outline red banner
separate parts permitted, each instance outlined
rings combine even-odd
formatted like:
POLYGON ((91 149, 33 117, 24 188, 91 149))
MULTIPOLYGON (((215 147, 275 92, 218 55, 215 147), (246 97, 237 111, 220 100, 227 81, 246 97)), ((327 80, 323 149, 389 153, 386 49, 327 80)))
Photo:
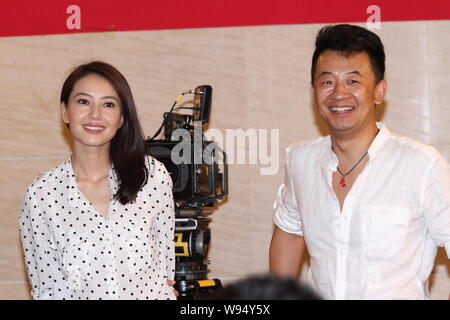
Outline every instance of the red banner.
POLYGON ((372 22, 418 20, 435 20, 450 19, 450 0, 417 0, 413 1, 377 0, 268 0, 132 0, 125 1, 93 0, 22 1, 3 0, 0 11, 0 36, 11 36, 90 32, 143 30, 212 27, 288 24, 353 22, 372 22))

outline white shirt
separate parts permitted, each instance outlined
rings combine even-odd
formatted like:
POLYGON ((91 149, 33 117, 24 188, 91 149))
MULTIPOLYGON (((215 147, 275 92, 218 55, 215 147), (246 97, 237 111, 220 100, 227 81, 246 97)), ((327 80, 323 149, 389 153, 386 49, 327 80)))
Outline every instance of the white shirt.
POLYGON ((332 186, 332 174, 337 170, 338 160, 331 148, 331 140, 329 136, 305 143, 293 145, 287 149, 286 181, 280 188, 274 206, 275 214, 274 223, 286 232, 303 236, 311 259, 307 277, 314 288, 326 299, 429 299, 428 288, 428 278, 433 267, 438 246, 445 246, 447 254, 450 258, 450 178, 448 162, 432 147, 417 142, 409 138, 392 134, 384 125, 376 123, 381 129, 368 150, 368 162, 349 192, 344 202, 342 212, 332 186))
MULTIPOLYGON (((26 265, 34 299, 175 299, 172 287, 168 286, 166 279, 174 279, 175 262, 173 241, 174 237, 174 206, 172 192, 172 181, 164 166, 154 158, 148 158, 147 165, 149 172, 148 182, 139 192, 135 201, 124 206, 117 200, 111 200, 106 218, 101 215, 78 189, 70 159, 36 179, 28 188, 24 197, 20 221, 20 226, 26 265)), ((115 171, 111 168, 108 181, 109 190, 113 196, 119 187, 115 171)))

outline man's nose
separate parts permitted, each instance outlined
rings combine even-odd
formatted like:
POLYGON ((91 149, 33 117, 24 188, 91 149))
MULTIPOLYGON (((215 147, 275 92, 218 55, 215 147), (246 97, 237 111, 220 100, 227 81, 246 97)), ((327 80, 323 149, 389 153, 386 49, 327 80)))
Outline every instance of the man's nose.
POLYGON ((345 83, 339 82, 335 85, 332 95, 332 97, 336 99, 342 99, 347 98, 349 93, 347 87, 345 83))

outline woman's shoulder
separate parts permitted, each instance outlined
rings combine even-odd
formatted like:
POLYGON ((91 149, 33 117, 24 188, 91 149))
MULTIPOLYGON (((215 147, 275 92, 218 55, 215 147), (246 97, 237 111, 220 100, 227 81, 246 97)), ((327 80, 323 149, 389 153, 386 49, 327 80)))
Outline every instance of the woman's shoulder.
POLYGON ((69 167, 70 165, 70 159, 68 159, 63 162, 49 170, 43 173, 40 173, 27 188, 27 191, 43 189, 46 189, 50 187, 55 184, 61 184, 70 177, 69 167))
MULTIPOLYGON (((170 172, 166 166, 163 162, 149 155, 147 156, 146 157, 146 166, 148 170, 149 183, 151 181, 161 181, 172 180, 171 177, 170 172)), ((169 165, 171 164, 166 164, 169 165)))
POLYGON ((147 155, 146 158, 146 166, 149 171, 150 174, 154 174, 159 175, 161 174, 164 175, 169 172, 168 171, 165 164, 159 160, 149 155, 147 155))

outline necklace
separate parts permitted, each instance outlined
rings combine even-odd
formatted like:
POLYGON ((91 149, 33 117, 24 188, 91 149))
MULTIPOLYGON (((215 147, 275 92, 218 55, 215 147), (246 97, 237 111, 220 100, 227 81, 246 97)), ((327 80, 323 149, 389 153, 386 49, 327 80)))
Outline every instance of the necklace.
POLYGON ((352 172, 363 159, 366 156, 368 152, 367 150, 362 157, 359 160, 347 173, 343 174, 337 166, 337 169, 338 171, 341 175, 342 176, 340 180, 339 184, 341 187, 345 187, 346 185, 345 181, 345 177, 352 172))

